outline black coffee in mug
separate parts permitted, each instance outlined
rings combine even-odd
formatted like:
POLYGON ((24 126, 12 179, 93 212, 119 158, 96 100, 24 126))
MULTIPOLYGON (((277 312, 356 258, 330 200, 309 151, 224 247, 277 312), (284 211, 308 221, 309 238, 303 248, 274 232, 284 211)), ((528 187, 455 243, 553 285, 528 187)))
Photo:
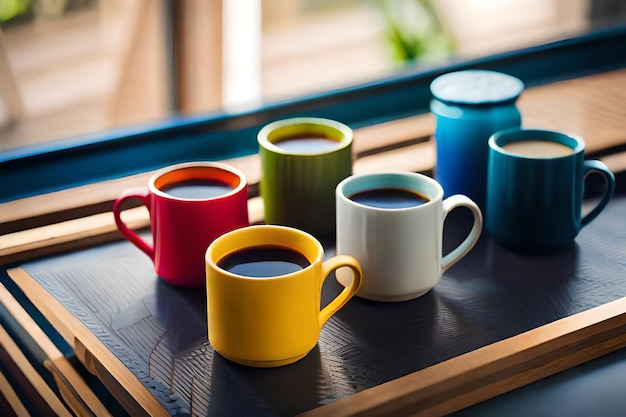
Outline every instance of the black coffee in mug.
POLYGON ((328 137, 311 135, 294 136, 282 138, 274 143, 277 146, 286 152, 298 154, 306 154, 326 152, 337 147, 339 143, 337 140, 328 137))
POLYGON ((234 189, 229 185, 214 179, 191 179, 172 183, 162 186, 161 190, 169 195, 177 198, 192 199, 206 199, 218 197, 229 193, 234 189))
POLYGON ((300 253, 287 248, 271 246, 259 246, 257 247, 250 247, 231 253, 220 259, 217 265, 223 269, 237 275, 256 278, 262 278, 286 275, 304 269, 311 264, 306 257, 300 253))
POLYGON ((348 197, 353 201, 365 205, 378 208, 391 209, 395 209, 408 208, 418 206, 428 202, 428 198, 414 191, 401 188, 380 188, 378 189, 371 189, 358 192, 348 197))

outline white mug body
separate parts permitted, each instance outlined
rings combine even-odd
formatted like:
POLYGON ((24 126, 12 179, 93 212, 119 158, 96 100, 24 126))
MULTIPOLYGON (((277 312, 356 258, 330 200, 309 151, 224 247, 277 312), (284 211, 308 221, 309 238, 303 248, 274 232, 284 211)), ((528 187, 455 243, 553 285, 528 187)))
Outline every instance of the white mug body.
MULTIPOLYGON (((358 260, 363 270, 363 286, 356 296, 377 301, 403 301, 420 297, 432 289, 439 281, 444 270, 463 257, 476 244, 482 228, 482 216, 478 207, 468 197, 456 195, 444 200, 442 187, 433 179, 425 175, 407 172, 391 172, 348 177, 338 185, 336 191, 337 213, 337 253, 351 255, 358 260), (426 198, 426 202, 411 207, 390 209, 375 207, 353 201, 350 197, 359 192, 383 188, 399 188, 414 192, 426 198), (474 224, 472 230, 465 240, 446 257, 442 257, 443 226, 446 215, 453 207, 466 206, 474 213, 474 224)), ((348 285, 351 274, 340 270, 336 274, 340 284, 348 285)))

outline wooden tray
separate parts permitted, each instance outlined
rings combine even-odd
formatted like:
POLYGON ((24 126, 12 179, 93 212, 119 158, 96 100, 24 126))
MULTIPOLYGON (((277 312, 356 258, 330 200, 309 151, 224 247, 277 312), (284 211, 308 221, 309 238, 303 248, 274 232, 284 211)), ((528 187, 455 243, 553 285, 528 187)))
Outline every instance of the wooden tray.
MULTIPOLYGON (((626 343, 625 317, 626 197, 624 174, 618 181, 619 193, 606 212, 583 231, 569 250, 551 257, 526 257, 504 250, 484 235, 470 255, 452 268, 432 292, 418 300, 397 304, 378 304, 355 299, 324 327, 318 347, 298 364, 275 370, 255 370, 237 366, 215 355, 206 341, 204 294, 171 288, 155 276, 147 258, 127 242, 107 243, 120 239, 110 212, 112 201, 124 188, 145 184, 148 173, 2 204, 0 212, 0 265, 26 264, 9 272, 13 280, 69 343, 83 363, 114 393, 131 415, 222 414, 228 411, 261 415, 292 414, 312 409, 311 414, 330 415, 364 414, 449 413, 617 349, 626 343)), ((519 98, 525 126, 574 131, 588 140, 588 157, 600 158, 616 172, 626 168, 624 91, 614 88, 626 79, 624 69, 531 88, 519 98)), ((433 118, 427 114, 356 129, 354 172, 374 172, 391 168, 428 172, 433 166, 433 118)), ((250 209, 253 221, 262 220, 262 206, 255 190, 261 173, 258 155, 227 161, 245 171, 251 183, 250 209)), ((462 213, 454 213, 445 229, 447 248, 462 234, 467 222, 462 213)), ((127 211, 134 228, 148 225, 147 213, 138 208, 127 211)), ((323 291, 327 301, 339 287, 331 280, 323 291)), ((328 257, 333 254, 333 242, 325 242, 328 257)))
MULTIPOLYGON (((437 414, 448 413, 528 383, 558 371, 626 346, 626 276, 624 270, 626 255, 626 196, 621 189, 604 213, 582 231, 573 246, 553 256, 524 256, 504 249, 487 236, 482 236, 474 251, 447 272, 433 291, 416 300, 400 303, 381 303, 352 299, 322 330, 318 346, 304 359, 292 365, 274 369, 253 369, 231 363, 215 353, 207 341, 205 292, 178 289, 157 278, 148 258, 128 242, 122 241, 28 263, 8 273, 69 342, 88 369, 99 376, 132 415, 225 415, 295 415, 331 402, 328 409, 317 409, 323 414, 349 414, 364 408, 383 414, 400 410, 426 411, 437 414), (413 393, 411 404, 393 401, 407 395, 413 393), (458 367, 468 359, 475 367, 458 367), (416 392, 430 399, 420 403, 416 392), (367 394, 379 391, 378 397, 367 394)), ((448 217, 443 245, 448 248, 463 236, 470 224, 466 213, 460 210, 448 217)), ((329 280, 323 290, 323 300, 330 300, 340 288, 334 280, 329 280)), ((333 254, 333 242, 324 242, 328 257, 333 254)))

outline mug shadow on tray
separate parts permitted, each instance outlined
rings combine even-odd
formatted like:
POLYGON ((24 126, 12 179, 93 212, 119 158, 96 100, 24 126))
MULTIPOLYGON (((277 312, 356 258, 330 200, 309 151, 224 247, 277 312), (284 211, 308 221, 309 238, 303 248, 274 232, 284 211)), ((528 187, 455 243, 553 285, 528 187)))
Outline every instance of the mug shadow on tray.
POLYGON ((165 329, 163 340, 173 354, 180 353, 206 342, 207 338, 206 296, 204 290, 178 288, 158 278, 156 282, 156 305, 153 314, 163 325, 165 329))
POLYGON ((320 405, 320 401, 325 395, 324 391, 328 389, 329 383, 322 368, 321 352, 317 346, 300 360, 291 364, 274 368, 259 368, 249 367, 229 361, 217 353, 213 354, 211 377, 211 392, 208 409, 208 416, 239 415, 259 415, 259 404, 263 404, 267 409, 269 415, 290 416, 298 414, 320 405))
POLYGON ((437 293, 445 300, 457 316, 462 316, 473 328, 486 329, 494 341, 512 336, 566 316, 576 312, 575 299, 580 250, 578 244, 574 243, 562 251, 548 255, 533 255, 517 253, 502 246, 488 236, 483 236, 473 252, 464 260, 463 271, 450 271, 442 280, 436 289, 437 293))

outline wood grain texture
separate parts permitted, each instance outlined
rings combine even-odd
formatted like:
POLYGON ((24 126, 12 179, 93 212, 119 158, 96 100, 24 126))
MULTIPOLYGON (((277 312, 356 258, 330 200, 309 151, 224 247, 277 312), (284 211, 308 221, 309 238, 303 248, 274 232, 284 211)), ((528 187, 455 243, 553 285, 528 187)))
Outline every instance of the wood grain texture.
MULTIPOLYGON (((46 368, 53 376, 61 397, 65 403, 71 410, 74 415, 87 417, 88 416, 95 416, 97 415, 108 416, 112 415, 104 407, 99 409, 99 413, 93 413, 88 405, 81 398, 67 378, 57 366, 52 362, 48 360, 43 362, 46 368)), ((94 395, 93 398, 99 403, 100 401, 94 395)), ((69 371, 69 369, 65 369, 65 371, 69 371)))
MULTIPOLYGON (((21 262, 36 258, 77 249, 91 247, 123 238, 114 223, 112 212, 106 212, 14 233, 4 235, 0 235, 0 266, 21 262)), ((122 218, 131 229, 138 230, 150 227, 149 215, 145 207, 137 207, 123 211, 122 218)), ((248 199, 249 217, 251 224, 261 222, 264 217, 264 208, 260 196, 248 199)))
POLYGON ((0 302, 9 312, 16 321, 37 344, 45 354, 44 366, 52 373, 66 403, 71 405, 72 410, 76 415, 83 416, 93 415, 102 416, 109 416, 110 414, 106 408, 89 387, 80 375, 33 319, 4 286, 0 284, 0 302))
MULTIPOLYGON (((153 175, 153 171, 118 179, 82 186, 67 190, 45 194, 18 200, 0 205, 0 235, 2 235, 93 215, 111 211, 115 198, 125 189, 147 185, 149 178, 153 175)), ((232 159, 223 162, 244 171, 250 184, 258 184, 260 177, 260 159, 255 155, 232 159)))
POLYGON ((397 415, 426 416, 443 416, 575 366, 626 346, 626 297, 590 310, 553 322, 505 340, 484 347, 359 393, 347 397, 330 404, 302 414, 301 417, 330 416, 382 416, 397 415))
MULTIPOLYGON (((521 255, 504 249, 484 235, 469 255, 448 271, 433 290, 421 298, 403 303, 377 303, 354 298, 322 328, 317 348, 296 364, 271 370, 261 370, 235 365, 216 354, 207 340, 205 293, 175 288, 158 279, 148 258, 125 240, 32 262, 10 271, 9 275, 73 346, 84 365, 101 378, 116 396, 133 398, 138 414, 149 400, 164 413, 222 415, 227 412, 254 415, 295 415, 337 401, 352 410, 342 399, 363 393, 413 373, 432 372, 428 387, 419 376, 405 388, 430 393, 416 405, 412 395, 385 403, 391 397, 372 395, 384 403, 373 407, 383 414, 397 406, 412 412, 423 406, 434 413, 444 413, 535 380, 622 347, 624 342, 623 315, 586 326, 585 319, 558 321, 626 297, 623 262, 626 252, 626 224, 620 221, 626 208, 626 197, 622 193, 611 202, 605 212, 583 230, 572 247, 554 256, 521 255), (469 361, 454 359, 479 349, 488 351, 471 355, 469 361), (457 361, 435 371, 427 370, 451 360, 457 361), (436 378, 449 375, 452 385, 436 378)), ((444 231, 444 252, 463 236, 469 221, 462 212, 450 212, 444 231)), ((329 301, 341 288, 334 280, 328 280, 322 292, 322 303, 329 301)), ((332 241, 323 243, 328 257, 334 253, 332 241)), ((390 390, 400 395, 401 389, 390 390)))
POLYGON ((578 78, 552 84, 545 87, 529 88, 522 93, 518 104, 523 118, 522 122, 525 127, 533 128, 537 127, 564 131, 578 134, 584 138, 587 144, 587 153, 595 154, 602 153, 603 149, 626 145, 626 89, 619 86, 626 85, 626 70, 618 70, 586 77, 578 78))
POLYGON ((8 415, 6 416, 24 416, 28 415, 28 411, 24 405, 21 398, 17 394, 4 374, 0 371, 0 393, 3 397, 5 401, 3 401, 0 405, 10 408, 2 411, 8 415))
MULTIPOLYGON (((1 205, 0 222, 10 233, 0 236, 0 265, 68 252, 9 271, 12 278, 73 347, 86 368, 99 377, 133 415, 201 414, 218 415, 228 412, 253 413, 257 415, 296 414, 327 403, 344 405, 346 414, 359 413, 338 399, 360 395, 379 402, 370 411, 448 412, 473 403, 476 398, 487 398, 623 346, 623 315, 565 333, 541 333, 545 326, 626 296, 623 271, 625 231, 622 220, 625 201, 621 196, 578 237, 576 246, 558 256, 543 258, 519 256, 499 248, 487 237, 427 295, 416 301, 385 307, 355 299, 323 328, 317 349, 296 365, 264 373, 235 366, 214 353, 206 341, 206 322, 200 297, 161 286, 146 257, 119 236, 109 212, 113 199, 126 187, 145 184, 150 172, 133 177, 1 205), (492 363, 478 352, 469 357, 478 367, 454 367, 439 369, 454 385, 436 379, 411 381, 405 388, 433 394, 420 403, 411 395, 385 403, 403 390, 376 395, 376 389, 414 372, 419 374, 481 348, 503 359, 492 363), (514 350, 502 352, 490 346, 516 339, 514 350), (175 321, 161 315, 159 306, 170 312, 175 321), (447 394, 457 399, 450 404, 447 394)), ((527 125, 573 131, 588 139, 588 153, 602 156, 615 170, 626 167, 623 151, 626 129, 622 92, 613 94, 614 84, 626 80, 626 70, 618 71, 526 90, 519 100, 527 125), (553 97, 567 97, 566 104, 553 97)), ((356 130, 354 172, 361 173, 392 169, 427 171, 433 167, 432 116, 423 115, 356 130)), ((226 162, 243 169, 252 184, 259 184, 261 163, 255 155, 226 162)), ((145 209, 133 208, 124 213, 139 230, 149 225, 145 209)), ((251 222, 263 220, 262 201, 254 196, 250 200, 251 222)), ((322 297, 328 299, 337 286, 332 281, 322 297)))
POLYGON ((79 319, 75 316, 44 288, 37 284, 30 276, 20 269, 11 271, 11 276, 22 289, 26 289, 32 302, 36 304, 43 315, 54 325, 56 329, 74 349, 76 353, 88 370, 98 376, 106 387, 114 394, 122 406, 133 416, 170 416, 144 388, 134 375, 124 366, 116 356, 96 339, 93 334, 83 325, 79 319), (93 361, 93 357, 97 358, 98 364, 93 361))
POLYGON ((16 321, 29 335, 32 339, 37 341, 38 345, 43 351, 48 359, 55 360, 62 358, 63 354, 36 323, 7 289, 4 285, 0 284, 0 303, 11 315, 16 321))
MULTIPOLYGON (((626 83, 626 70, 618 70, 527 89, 522 93, 518 104, 523 115, 523 126, 562 130, 580 134, 587 142, 587 151, 592 154, 618 146, 626 146, 626 92, 614 87, 626 83)), ((15 201, 0 205, 0 234, 98 213, 110 210, 113 200, 126 188, 145 185, 152 172, 151 172, 15 201)), ((428 140, 434 132, 435 122, 433 114, 424 114, 355 129, 354 153, 357 160, 368 155, 380 154, 387 150, 399 148, 428 140)), ((251 185, 260 181, 260 161, 256 155, 232 159, 225 162, 244 171, 251 185)), ((423 169, 423 164, 430 165, 427 169, 432 169, 434 158, 430 150, 423 156, 417 153, 413 159, 419 161, 416 170, 423 169)), ((406 159, 410 159, 408 151, 406 159)))
POLYGON ((16 364, 31 385, 34 390, 39 394, 45 403, 57 416, 64 417, 71 417, 72 415, 50 387, 32 365, 24 354, 3 327, 0 325, 0 346, 8 355, 11 361, 16 364))
MULTIPOLYGON (((66 221, 23 231, 0 236, 0 265, 21 262, 34 258, 79 248, 93 246, 122 237, 115 225, 112 212, 108 212, 66 221)), ((149 218, 143 207, 125 210, 123 217, 129 226, 138 229, 149 226, 149 218)))
MULTIPOLYGON (((601 154, 603 150, 626 145, 626 92, 613 87, 626 82, 626 70, 619 70, 526 89, 519 98, 519 106, 522 113, 524 126, 569 131, 580 135, 587 140, 587 152, 591 154, 601 154)), ((1 204, 0 214, 0 234, 3 234, 109 211, 115 198, 126 188, 145 185, 152 172, 127 177, 1 204)), ((387 151, 417 144, 430 140, 435 128, 435 121, 432 114, 424 114, 355 129, 354 147, 355 161, 368 156, 381 155, 383 162, 387 151)), ((435 159, 431 147, 425 147, 423 151, 418 148, 405 152, 401 165, 416 172, 432 169, 435 159)), ((250 184, 259 184, 261 169, 258 155, 223 161, 242 170, 246 175, 250 184)), ((385 165, 382 161, 376 165, 385 165)))

